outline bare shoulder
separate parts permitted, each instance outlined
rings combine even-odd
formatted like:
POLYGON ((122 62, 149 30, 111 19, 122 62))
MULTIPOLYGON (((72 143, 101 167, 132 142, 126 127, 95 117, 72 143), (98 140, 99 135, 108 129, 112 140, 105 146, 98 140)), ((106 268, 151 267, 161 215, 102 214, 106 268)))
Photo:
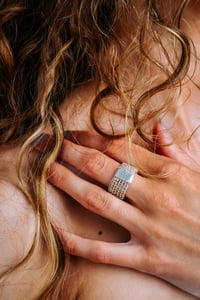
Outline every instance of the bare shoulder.
POLYGON ((163 281, 158 279, 129 269, 118 267, 105 265, 101 265, 95 264, 85 261, 81 261, 80 264, 81 265, 80 269, 82 273, 82 288, 79 294, 79 300, 105 300, 109 299, 122 300, 141 300, 154 299, 169 300, 174 299, 179 300, 191 300, 196 298, 183 292, 163 281))
POLYGON ((35 252, 31 260, 27 263, 8 274, 6 272, 11 270, 22 261, 29 251, 33 242, 35 229, 35 216, 33 211, 22 192, 13 184, 5 180, 0 180, 0 274, 1 278, 0 285, 0 299, 19 299, 21 300, 26 299, 28 291, 29 295, 34 294, 34 287, 36 291, 36 285, 38 276, 41 271, 38 266, 41 262, 41 251, 35 251, 35 252), (8 276, 2 276, 6 274, 8 276))
POLYGON ((14 265, 24 257, 31 245, 33 238, 35 228, 34 224, 35 224, 34 214, 30 206, 26 200, 23 194, 17 187, 10 183, 4 180, 0 180, 0 240, 1 238, 0 247, 0 254, 1 252, 0 261, 0 274, 6 271, 6 269, 14 265))

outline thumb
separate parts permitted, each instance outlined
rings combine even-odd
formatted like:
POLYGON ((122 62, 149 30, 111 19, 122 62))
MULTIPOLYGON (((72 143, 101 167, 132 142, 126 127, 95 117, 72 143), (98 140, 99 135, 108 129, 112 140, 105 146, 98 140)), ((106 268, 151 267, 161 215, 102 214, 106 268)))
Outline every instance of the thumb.
POLYGON ((186 166, 195 170, 197 169, 197 166, 195 160, 191 157, 189 153, 173 142, 173 140, 172 136, 168 130, 162 123, 158 123, 155 127, 154 129, 154 133, 156 137, 155 139, 157 144, 156 151, 159 154, 166 156, 175 160, 186 166))

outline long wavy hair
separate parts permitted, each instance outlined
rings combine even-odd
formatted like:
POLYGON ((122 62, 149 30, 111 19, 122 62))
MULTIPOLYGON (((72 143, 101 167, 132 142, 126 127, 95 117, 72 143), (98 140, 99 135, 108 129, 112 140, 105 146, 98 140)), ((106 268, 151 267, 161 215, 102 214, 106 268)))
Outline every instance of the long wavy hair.
POLYGON ((36 168, 30 170, 31 189, 23 188, 36 216, 37 224, 33 245, 26 257, 15 267, 2 275, 2 279, 15 269, 30 259, 38 242, 43 242, 47 250, 47 255, 51 268, 49 272, 49 278, 42 290, 38 292, 38 298, 60 299, 62 294, 62 288, 66 275, 62 275, 68 263, 48 214, 45 192, 45 188, 48 168, 57 156, 63 140, 64 134, 63 123, 59 111, 59 105, 79 86, 94 81, 98 92, 100 84, 104 83, 105 88, 98 93, 93 101, 91 108, 91 121, 95 130, 104 136, 114 137, 135 132, 146 142, 152 144, 152 139, 145 126, 153 118, 162 116, 168 110, 174 99, 171 94, 155 106, 149 104, 153 96, 163 91, 174 90, 179 86, 188 73, 191 51, 191 43, 180 29, 182 14, 189 2, 185 0, 145 0, 139 1, 127 0, 3 0, 0 3, 0 106, 0 145, 20 145, 21 149, 17 167, 18 175, 21 182, 21 164, 24 154, 32 150, 46 128, 51 128, 51 133, 54 137, 50 148, 39 160, 36 168), (125 118, 129 120, 126 132, 119 132, 112 127, 104 129, 98 117, 99 108, 102 114, 109 109, 104 104, 104 99, 116 99, 116 105, 112 106, 110 114, 122 112, 125 118))

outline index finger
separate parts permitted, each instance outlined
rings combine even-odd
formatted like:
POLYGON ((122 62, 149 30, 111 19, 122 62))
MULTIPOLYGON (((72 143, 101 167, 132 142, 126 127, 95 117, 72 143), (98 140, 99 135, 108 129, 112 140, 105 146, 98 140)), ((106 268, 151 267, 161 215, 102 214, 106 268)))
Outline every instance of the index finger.
POLYGON ((126 162, 138 168, 143 175, 147 174, 150 175, 154 175, 164 173, 170 169, 169 165, 170 166, 173 161, 172 159, 168 158, 152 152, 138 145, 134 144, 130 142, 125 138, 113 139, 112 140, 99 135, 99 134, 87 132, 83 131, 84 132, 72 132, 72 141, 81 145, 97 149, 111 157, 120 163, 122 162, 126 162))

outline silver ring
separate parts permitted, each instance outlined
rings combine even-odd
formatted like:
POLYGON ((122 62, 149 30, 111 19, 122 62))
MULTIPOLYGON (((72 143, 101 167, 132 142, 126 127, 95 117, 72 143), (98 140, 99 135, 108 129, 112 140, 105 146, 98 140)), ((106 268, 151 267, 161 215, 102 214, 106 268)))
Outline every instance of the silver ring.
POLYGON ((122 163, 117 170, 112 178, 108 187, 108 191, 115 196, 122 200, 124 200, 126 192, 128 188, 128 186, 133 180, 136 173, 138 173, 138 170, 134 167, 126 163, 122 163))

